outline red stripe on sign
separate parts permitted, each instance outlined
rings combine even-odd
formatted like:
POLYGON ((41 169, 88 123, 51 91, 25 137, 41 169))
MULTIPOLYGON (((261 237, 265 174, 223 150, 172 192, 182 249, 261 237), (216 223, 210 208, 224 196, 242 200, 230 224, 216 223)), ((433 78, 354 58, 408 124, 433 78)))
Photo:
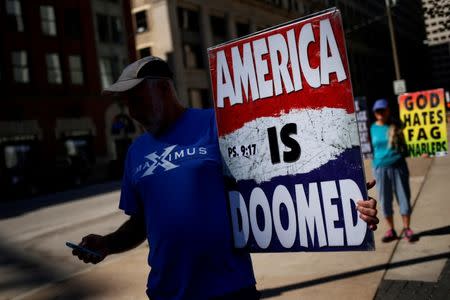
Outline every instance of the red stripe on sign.
POLYGON ((210 49, 209 56, 213 92, 219 135, 222 136, 242 127, 245 123, 260 117, 279 116, 294 109, 318 109, 326 107, 344 109, 351 114, 354 110, 354 105, 343 31, 339 13, 334 11, 329 13, 284 26, 218 47, 210 49), (239 71, 234 74, 234 66, 239 71), (221 84, 218 95, 218 84, 221 84))

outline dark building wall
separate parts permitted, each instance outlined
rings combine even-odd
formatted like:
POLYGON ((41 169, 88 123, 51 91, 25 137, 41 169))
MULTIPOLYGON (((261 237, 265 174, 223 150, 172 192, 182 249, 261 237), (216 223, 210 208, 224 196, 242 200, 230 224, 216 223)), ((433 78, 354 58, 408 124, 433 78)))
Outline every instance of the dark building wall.
MULTIPOLYGON (((89 105, 98 105, 100 86, 99 75, 94 38, 95 33, 90 12, 90 6, 89 1, 25 1, 21 2, 24 25, 24 32, 13 32, 6 22, 6 16, 0 17, 4 21, 2 34, 4 78, 2 78, 3 88, 0 116, 1 120, 17 121, 31 119, 37 119, 43 131, 43 141, 46 147, 44 154, 47 160, 56 155, 55 121, 57 118, 90 116, 89 105), (25 50, 27 54, 30 78, 28 83, 18 83, 13 80, 13 67, 10 53, 15 50, 25 50), (56 21, 56 36, 47 36, 42 33, 39 7, 44 4, 54 6, 56 21), (62 76, 62 84, 52 84, 47 81, 46 53, 55 53, 59 54, 62 76), (83 85, 71 85, 68 59, 69 55, 80 55, 83 69, 83 85), (78 11, 80 19, 79 37, 72 37, 66 33, 67 28, 65 19, 67 10, 78 11)), ((101 135, 95 149, 100 153, 105 153, 101 135)), ((6 7, 3 0, 1 6, 6 7)), ((6 11, 1 9, 3 15, 6 11)))
MULTIPOLYGON (((346 34, 347 48, 352 78, 354 96, 366 96, 369 106, 378 98, 385 98, 389 99, 395 111, 397 107, 392 83, 395 79, 395 72, 386 8, 384 1, 366 1, 339 0, 335 1, 328 1, 330 5, 335 5, 341 10, 346 34)), ((394 26, 401 77, 405 79, 408 91, 414 91, 429 88, 429 72, 427 51, 424 44, 425 34, 421 4, 420 0, 398 0, 396 6, 392 8, 392 15, 394 26)))
MULTIPOLYGON (((94 136, 92 143, 95 157, 103 157, 107 156, 106 133, 110 129, 105 127, 105 112, 113 101, 101 95, 101 73, 99 69, 99 59, 96 47, 96 30, 91 0, 70 0, 60 1, 54 0, 20 1, 24 31, 17 31, 7 11, 6 0, 0 0, 0 24, 3 28, 0 32, 0 87, 2 91, 0 98, 0 122, 11 121, 19 123, 25 120, 36 120, 42 134, 39 138, 39 163, 49 166, 47 170, 43 169, 43 173, 50 170, 57 160, 66 150, 60 136, 57 136, 57 120, 79 118, 92 120, 94 136), (29 82, 23 83, 14 81, 14 66, 11 53, 18 50, 26 51, 29 71, 29 82), (40 9, 40 5, 51 5, 54 9, 56 28, 56 35, 46 35, 42 32, 40 9), (62 80, 58 83, 49 83, 47 72, 46 53, 58 53, 62 80), (82 69, 82 84, 72 84, 69 58, 72 54, 80 56, 82 69)), ((135 60, 135 48, 131 22, 131 12, 129 0, 117 1, 123 11, 123 32, 128 51, 125 56, 130 61, 135 60)), ((3 153, 0 153, 0 168, 4 167, 3 153)), ((0 139, 0 143, 9 139, 4 134, 0 139)), ((14 135, 13 131, 6 135, 14 135)))
POLYGON ((431 76, 432 83, 431 84, 431 88, 443 88, 448 92, 450 89, 450 43, 444 43, 444 44, 429 46, 428 50, 430 54, 431 60, 432 75, 431 76))
POLYGON ((408 91, 413 92, 430 88, 431 81, 430 80, 431 76, 430 59, 428 55, 426 44, 424 42, 426 39, 426 35, 423 16, 422 4, 420 0, 398 1, 397 6, 393 7, 393 18, 397 41, 398 52, 401 75, 406 81, 408 91))

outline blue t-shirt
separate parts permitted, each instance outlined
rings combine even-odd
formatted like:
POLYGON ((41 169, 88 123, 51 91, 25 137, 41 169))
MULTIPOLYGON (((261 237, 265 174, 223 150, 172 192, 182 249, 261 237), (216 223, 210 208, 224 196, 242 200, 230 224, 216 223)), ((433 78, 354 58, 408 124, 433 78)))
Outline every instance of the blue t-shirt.
POLYGON ((389 146, 389 125, 379 125, 375 123, 371 127, 370 131, 373 149, 374 156, 373 161, 373 167, 384 167, 391 166, 402 158, 401 154, 396 151, 389 146))
POLYGON ((138 138, 128 149, 119 207, 128 215, 132 215, 143 209, 145 216, 147 235, 150 248, 148 262, 151 267, 147 287, 147 294, 153 299, 207 299, 254 285, 255 281, 249 253, 233 249, 231 226, 229 218, 222 172, 222 166, 213 110, 188 109, 165 134, 156 138, 147 132, 138 138))

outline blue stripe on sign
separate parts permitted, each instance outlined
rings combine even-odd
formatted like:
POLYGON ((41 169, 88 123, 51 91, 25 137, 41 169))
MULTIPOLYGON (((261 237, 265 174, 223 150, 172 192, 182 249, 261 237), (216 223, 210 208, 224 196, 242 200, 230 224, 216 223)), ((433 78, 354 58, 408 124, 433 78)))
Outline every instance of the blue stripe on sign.
MULTIPOLYGON (((260 231, 265 231, 265 219, 271 219, 272 232, 269 245, 265 244, 259 239, 260 244, 267 248, 262 249, 258 244, 250 224, 250 232, 246 246, 251 252, 332 251, 365 250, 374 250, 373 234, 368 228, 360 234, 362 244, 358 245, 349 243, 344 220, 344 207, 340 198, 341 194, 340 185, 343 181, 356 183, 363 198, 367 198, 359 146, 347 150, 335 159, 307 174, 275 177, 271 181, 258 184, 253 180, 238 181, 236 188, 241 194, 247 207, 248 216, 252 214, 250 207, 250 197, 255 188, 261 188, 266 197, 270 208, 270 213, 266 216, 261 206, 257 206, 253 213, 256 217, 256 222, 260 231), (312 237, 308 225, 303 226, 306 237, 301 235, 300 226, 298 221, 299 205, 296 198, 296 186, 302 185, 307 199, 303 203, 311 204, 308 202, 313 193, 318 195, 320 206, 326 243, 324 245, 324 237, 322 233, 321 246, 319 242, 318 227, 317 222, 308 222, 314 226, 314 233, 312 237), (282 245, 274 225, 274 221, 278 215, 283 230, 292 230, 287 240, 293 238, 291 233, 295 232, 295 239, 292 244, 284 239, 284 244, 292 246, 287 248, 282 245), (289 208, 284 204, 279 205, 279 214, 273 211, 273 198, 274 192, 277 187, 278 198, 290 198, 294 208, 289 208), (337 197, 323 203, 327 193, 323 187, 332 187, 337 193, 337 197), (325 218, 326 213, 330 217, 330 211, 337 212, 336 220, 327 222, 325 218), (295 211, 295 223, 289 222, 289 212, 292 217, 295 211), (316 188, 311 188, 312 192, 309 191, 310 183, 317 183, 316 188), (295 228, 288 226, 294 224, 295 228), (285 193, 286 189, 289 194, 285 193)), ((358 218, 354 204, 351 204, 346 211, 351 213, 354 226, 358 218)), ((242 219, 240 215, 238 227, 242 227, 242 219)), ((261 197, 261 191, 257 189, 258 193, 261 197)), ((282 231, 278 225, 278 232, 282 231)), ((251 215, 248 221, 251 223, 251 215)), ((350 200, 345 203, 352 203, 350 200)))

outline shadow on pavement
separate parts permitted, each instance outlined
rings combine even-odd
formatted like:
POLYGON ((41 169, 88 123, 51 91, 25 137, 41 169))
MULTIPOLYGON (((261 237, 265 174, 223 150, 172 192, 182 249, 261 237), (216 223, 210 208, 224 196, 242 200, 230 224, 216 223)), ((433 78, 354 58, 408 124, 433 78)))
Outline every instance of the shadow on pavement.
POLYGON ((416 241, 420 239, 420 237, 426 236, 430 236, 443 235, 450 234, 450 226, 444 226, 446 227, 442 227, 429 230, 420 232, 413 235, 414 241, 416 241))
POLYGON ((422 257, 391 263, 382 264, 369 267, 357 270, 342 273, 328 276, 307 281, 287 285, 275 288, 261 290, 262 295, 261 298, 263 299, 281 295, 282 293, 294 290, 310 287, 316 285, 323 284, 329 282, 348 278, 382 270, 389 269, 397 268, 410 265, 446 258, 450 258, 450 252, 445 252, 440 254, 422 257))
MULTIPOLYGON (((21 251, 5 245, 0 245, 0 271, 1 275, 0 288, 0 299, 13 299, 18 296, 49 283, 62 280, 68 274, 64 274, 54 265, 50 265, 51 262, 46 262, 44 258, 40 258, 27 255, 21 251)), ((95 294, 99 291, 93 286, 84 285, 71 286, 68 290, 64 290, 64 299, 86 299, 95 294)))
POLYGON ((21 215, 37 209, 57 204, 74 201, 87 197, 105 193, 120 190, 120 181, 107 182, 109 183, 98 184, 90 186, 52 194, 32 198, 0 203, 0 220, 21 215))

